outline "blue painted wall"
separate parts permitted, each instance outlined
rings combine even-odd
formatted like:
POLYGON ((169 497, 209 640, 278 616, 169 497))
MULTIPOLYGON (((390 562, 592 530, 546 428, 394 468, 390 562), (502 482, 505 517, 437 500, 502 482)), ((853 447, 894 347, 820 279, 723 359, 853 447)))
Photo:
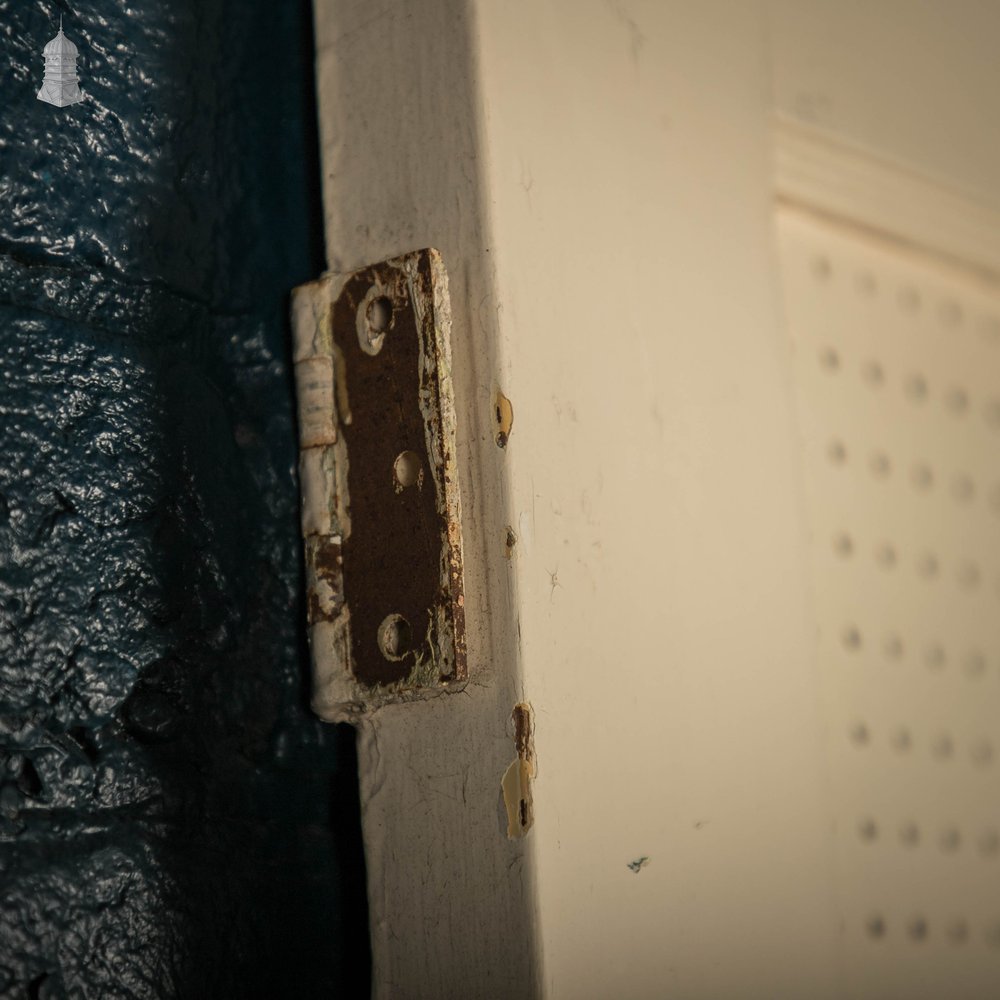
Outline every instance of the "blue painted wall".
POLYGON ((317 723, 308 713, 286 293, 324 267, 312 90, 311 11, 299 0, 0 1, 0 872, 0 996, 108 998, 362 996, 366 993, 368 952, 352 731, 317 723), (35 100, 42 73, 41 52, 61 14, 79 52, 84 104, 60 110, 35 100))

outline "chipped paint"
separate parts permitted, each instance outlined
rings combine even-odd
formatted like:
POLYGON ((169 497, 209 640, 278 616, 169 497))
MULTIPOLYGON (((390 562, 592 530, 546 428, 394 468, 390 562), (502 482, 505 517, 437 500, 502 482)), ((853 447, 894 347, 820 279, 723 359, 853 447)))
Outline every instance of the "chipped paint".
POLYGON ((503 775, 501 788, 508 820, 507 833, 508 839, 516 839, 524 836, 533 824, 532 782, 536 772, 533 735, 534 727, 531 705, 519 702, 513 709, 511 717, 514 727, 514 740, 516 756, 503 775))
POLYGON ((446 270, 436 250, 420 250, 344 276, 330 275, 294 291, 292 306, 300 422, 300 471, 310 640, 314 673, 313 708, 328 721, 356 718, 360 711, 431 689, 441 689, 466 680, 461 510, 455 449, 455 417, 451 383, 451 314, 446 270))
POLYGON ((517 536, 512 527, 508 526, 505 533, 505 557, 509 560, 512 558, 515 547, 517 543, 517 536))
POLYGON ((495 441, 500 448, 505 448, 508 442, 513 423, 513 409, 510 400, 498 389, 496 393, 494 408, 494 416, 496 428, 495 441))

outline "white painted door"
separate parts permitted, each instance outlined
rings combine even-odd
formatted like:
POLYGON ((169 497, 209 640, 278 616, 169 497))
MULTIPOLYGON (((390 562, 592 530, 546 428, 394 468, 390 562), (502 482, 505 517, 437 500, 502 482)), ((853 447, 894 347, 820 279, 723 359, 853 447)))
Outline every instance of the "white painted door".
POLYGON ((1000 17, 989 5, 683 2, 420 0, 379 8, 346 0, 317 0, 318 75, 329 267, 341 272, 427 245, 440 249, 450 275, 463 501, 470 682, 464 692, 381 709, 363 721, 362 780, 377 995, 388 997, 981 997, 1000 985, 996 703, 1000 695, 997 405, 1000 395, 996 150, 991 122, 1000 82, 991 47, 1000 17), (533 827, 511 840, 500 783, 516 756, 510 712, 523 701, 534 717, 533 827), (510 400, 514 420, 504 449, 494 444, 497 391, 510 400))

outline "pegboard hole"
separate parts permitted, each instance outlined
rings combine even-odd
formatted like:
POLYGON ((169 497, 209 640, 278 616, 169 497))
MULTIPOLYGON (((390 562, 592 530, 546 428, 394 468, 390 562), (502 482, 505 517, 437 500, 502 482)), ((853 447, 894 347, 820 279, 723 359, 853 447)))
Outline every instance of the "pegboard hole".
POLYGON ((398 614, 390 614, 381 623, 378 630, 378 645, 385 659, 396 662, 402 660, 412 649, 412 630, 408 621, 402 616, 398 614))
POLYGON ((928 392, 928 386, 924 377, 919 374, 915 374, 908 377, 904 384, 904 393, 909 400, 914 403, 921 403, 927 398, 928 392))
POLYGON ((877 826, 873 818, 868 817, 861 820, 858 826, 858 833, 861 840, 867 842, 874 842, 877 838, 878 833, 877 826))
POLYGON ((952 944, 959 945, 963 944, 967 941, 969 934, 969 930, 967 922, 961 918, 957 918, 949 921, 946 930, 946 935, 948 939, 952 944))
POLYGON ((940 838, 940 846, 942 851, 949 854, 955 853, 959 850, 961 843, 961 836, 959 830, 954 827, 950 827, 942 831, 940 838))
POLYGON ((878 388, 883 384, 885 379, 883 367, 876 361, 868 361, 862 366, 861 373, 864 380, 871 388, 878 388))
POLYGON ((834 536, 833 543, 833 548, 835 553, 842 558, 847 558, 851 556, 853 552, 853 543, 851 538, 846 532, 841 532, 834 536))
POLYGON ((936 578, 939 572, 939 563, 936 556, 931 553, 922 553, 917 560, 917 572, 923 578, 929 580, 936 578))
POLYGON ((958 583, 961 588, 965 590, 972 590, 977 588, 981 581, 981 573, 977 564, 969 560, 965 560, 960 563, 956 574, 958 583))
POLYGON ((825 348, 819 352, 819 362, 821 367, 826 371, 832 373, 837 372, 840 367, 840 357, 836 350, 832 348, 825 348))
POLYGON ((920 916, 915 916, 908 922, 907 929, 907 933, 911 940, 917 943, 923 942, 928 937, 928 925, 926 920, 920 916))
POLYGON ((940 761, 947 761, 952 757, 954 750, 954 744, 952 738, 947 734, 938 734, 931 743, 931 752, 934 758, 940 761))
POLYGON ((971 677, 980 677, 984 674, 986 667, 986 662, 985 657, 979 650, 972 650, 966 655, 963 665, 966 674, 971 677))
POLYGON ((947 409, 953 414, 957 416, 963 415, 968 411, 969 405, 969 399, 965 390, 960 387, 952 387, 945 395, 945 404, 947 409))
POLYGON ((994 752, 992 745, 988 740, 982 739, 975 742, 970 749, 970 755, 974 765, 978 767, 986 767, 992 764, 994 752))
POLYGON ((924 661, 926 666, 930 669, 936 671, 943 669, 946 663, 946 656, 943 647, 937 643, 931 643, 926 648, 924 654, 924 661))
POLYGON ((897 555, 894 547, 891 543, 883 542, 876 546, 875 553, 875 559, 880 568, 887 570, 893 569, 897 562, 897 555))
POLYGON ((919 828, 916 823, 910 821, 905 823, 901 826, 899 834, 901 843, 908 848, 914 848, 918 846, 920 841, 920 835, 919 828))
POLYGON ((887 636, 883 643, 883 651, 887 658, 895 660, 899 659, 903 654, 904 649, 903 644, 899 636, 893 633, 887 636))
POLYGON ((870 469, 875 478, 884 479, 891 473, 891 463, 887 454, 883 452, 879 451, 872 454, 869 464, 870 469))
POLYGON ((996 830, 990 829, 985 831, 979 836, 978 847, 980 853, 983 857, 990 858, 995 857, 1000 849, 1000 835, 996 830))
POLYGON ((832 271, 832 267, 828 258, 822 255, 818 255, 812 258, 810 269, 813 276, 819 281, 827 281, 831 277, 832 271))
POLYGON ((933 473, 930 467, 924 463, 918 463, 913 466, 911 473, 911 480, 915 488, 921 492, 927 492, 933 485, 934 480, 933 473))
POLYGON ((859 293, 867 297, 873 296, 877 291, 877 281, 873 274, 867 271, 862 271, 856 277, 855 284, 859 293))
POLYGON ((958 475, 953 480, 951 489, 952 495, 957 502, 970 502, 974 497, 975 493, 975 486, 971 478, 966 475, 958 475))
POLYGON ((912 745, 912 738, 910 732, 905 727, 901 727, 893 733, 891 740, 891 745, 896 752, 905 753, 911 749, 912 745))
POLYGON ((846 649, 852 652, 856 652, 861 649, 862 642, 861 635, 858 629, 854 626, 846 626, 841 635, 842 642, 846 649))

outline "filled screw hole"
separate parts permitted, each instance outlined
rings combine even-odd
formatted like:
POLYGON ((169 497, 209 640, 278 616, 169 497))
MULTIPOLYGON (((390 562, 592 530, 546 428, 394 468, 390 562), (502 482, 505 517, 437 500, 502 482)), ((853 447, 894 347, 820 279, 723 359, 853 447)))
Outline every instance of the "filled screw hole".
POLYGON ((413 644, 411 627, 408 621, 402 616, 398 614, 390 614, 381 623, 378 630, 378 644, 381 652, 386 659, 394 662, 403 659, 412 649, 413 644))

